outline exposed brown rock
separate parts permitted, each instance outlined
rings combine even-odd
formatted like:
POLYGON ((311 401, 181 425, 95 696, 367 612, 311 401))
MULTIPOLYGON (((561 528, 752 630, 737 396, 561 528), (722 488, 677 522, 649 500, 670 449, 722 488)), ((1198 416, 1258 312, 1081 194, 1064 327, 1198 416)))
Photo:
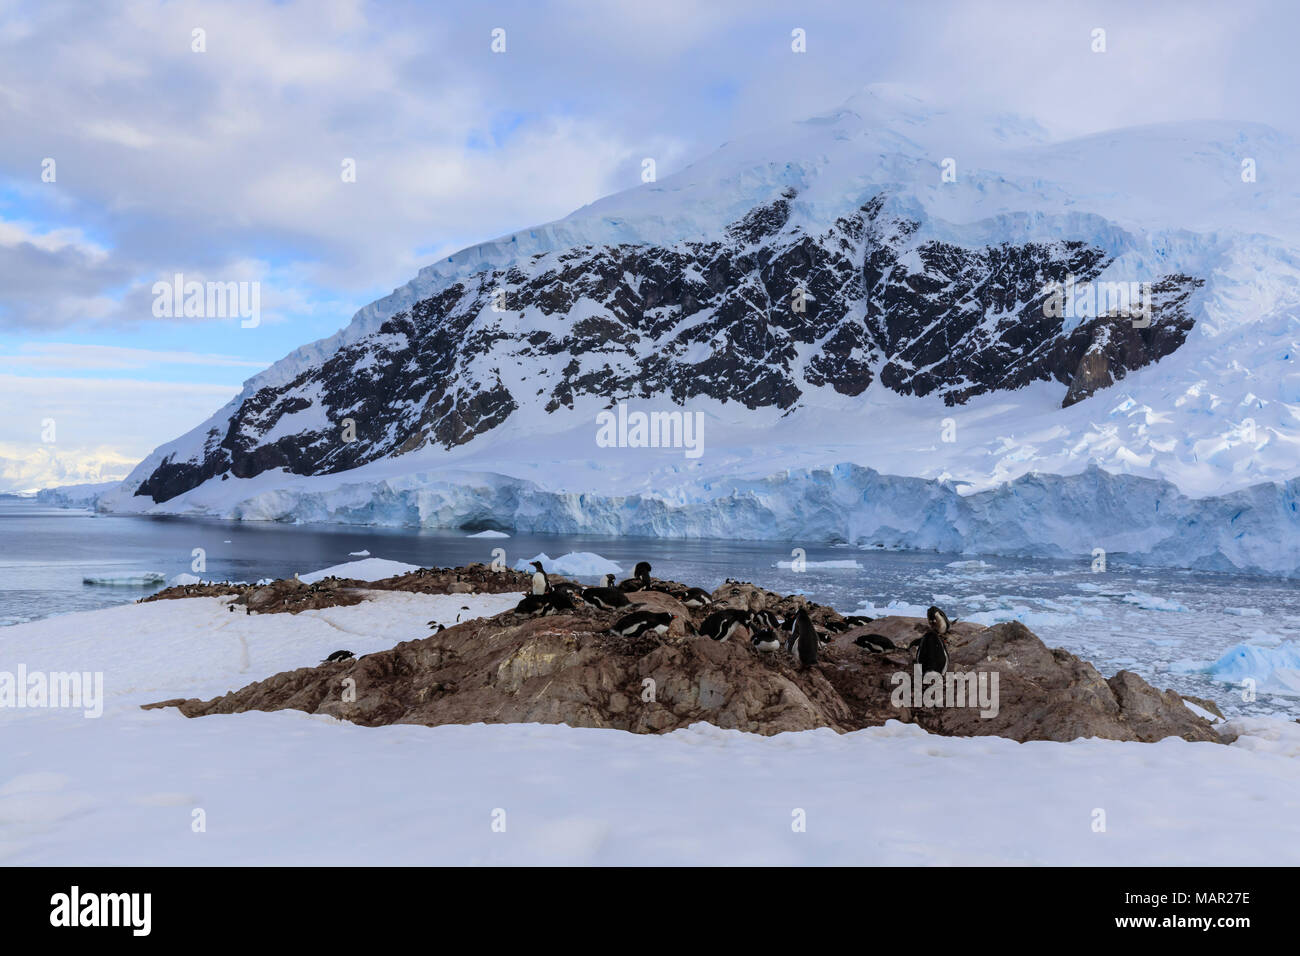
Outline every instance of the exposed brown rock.
POLYGON ((1186 694, 1180 695, 1184 701, 1189 701, 1195 704, 1214 715, 1220 720, 1226 720, 1225 716, 1215 702, 1207 699, 1186 694))
MULTIPOLYGON (((997 715, 982 716, 978 706, 917 707, 911 697, 896 706, 897 675, 914 675, 906 645, 925 628, 921 619, 890 617, 838 634, 824 647, 818 665, 800 670, 785 652, 762 654, 740 639, 720 644, 692 633, 710 609, 690 611, 668 593, 645 591, 628 594, 634 603, 679 615, 668 635, 627 640, 609 635, 608 626, 622 614, 584 607, 571 614, 528 618, 509 612, 460 624, 429 637, 403 642, 390 650, 278 674, 210 701, 168 701, 156 706, 176 706, 187 716, 285 708, 330 715, 365 725, 538 722, 659 734, 699 721, 760 734, 825 727, 844 732, 899 719, 944 735, 997 735, 1019 740, 1069 740, 1085 735, 1146 742, 1173 735, 1196 741, 1219 740, 1209 723, 1193 714, 1174 691, 1159 692, 1126 670, 1106 680, 1089 664, 1060 649, 1052 650, 1016 621, 987 628, 964 622, 955 623, 949 641, 952 674, 997 677, 997 715), (900 647, 875 655, 851 644, 860 633, 885 634, 900 647), (355 700, 344 693, 355 684, 355 700)), ((721 602, 777 609, 780 614, 806 605, 820 626, 844 624, 839 614, 795 596, 782 597, 752 586, 729 583, 714 594, 721 602)))
MULTIPOLYGON (((460 568, 428 568, 376 581, 367 581, 330 577, 309 585, 295 578, 280 579, 266 585, 232 584, 220 582, 170 587, 144 598, 140 602, 198 597, 235 596, 236 613, 297 613, 304 610, 336 606, 351 606, 367 599, 366 591, 403 591, 417 593, 494 593, 525 592, 531 589, 531 574, 509 569, 497 571, 482 563, 473 563, 460 568)), ((551 574, 551 582, 562 582, 564 578, 551 574)))

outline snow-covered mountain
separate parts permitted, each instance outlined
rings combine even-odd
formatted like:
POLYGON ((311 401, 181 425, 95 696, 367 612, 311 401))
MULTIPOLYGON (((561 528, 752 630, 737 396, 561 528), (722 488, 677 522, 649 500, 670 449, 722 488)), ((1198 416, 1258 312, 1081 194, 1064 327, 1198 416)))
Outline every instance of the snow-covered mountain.
POLYGON ((1186 564, 1300 572, 1295 479, 1300 469, 1300 208, 1293 143, 1268 127, 1222 122, 1152 126, 1054 143, 1032 120, 947 114, 891 89, 869 88, 832 113, 730 144, 675 175, 602 200, 561 220, 475 246, 425 268, 409 284, 361 310, 339 334, 299 349, 254 378, 205 424, 154 451, 101 506, 107 509, 519 529, 836 539, 865 544, 1082 555, 1099 546, 1186 564), (603 447, 596 415, 621 403, 631 412, 681 411, 702 420, 698 457, 674 448, 603 447), (1049 491, 1025 496, 1026 510, 982 507, 1028 482, 1049 491), (1069 481, 1043 484, 1030 473, 1064 475, 1069 481))

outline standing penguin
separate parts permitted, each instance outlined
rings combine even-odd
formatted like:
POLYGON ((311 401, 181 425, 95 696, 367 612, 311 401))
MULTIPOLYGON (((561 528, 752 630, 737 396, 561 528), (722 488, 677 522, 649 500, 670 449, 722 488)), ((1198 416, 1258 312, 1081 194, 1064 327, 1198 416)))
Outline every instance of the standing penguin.
POLYGON ((930 606, 927 611, 927 619, 931 627, 937 631, 941 636, 946 635, 950 629, 950 621, 946 614, 941 609, 936 606, 930 606))
POLYGON ((535 572, 532 577, 532 594, 537 595, 545 594, 549 589, 549 584, 547 576, 540 561, 534 561, 530 564, 535 568, 535 572))
POLYGON ((796 659, 801 667, 809 667, 817 663, 819 642, 817 633, 806 610, 801 607, 787 623, 791 634, 786 647, 796 659))
POLYGON ((922 674, 933 672, 944 674, 949 662, 949 658, 944 638, 950 627, 949 619, 943 611, 934 605, 927 610, 927 617, 930 626, 916 644, 914 661, 922 666, 922 674))

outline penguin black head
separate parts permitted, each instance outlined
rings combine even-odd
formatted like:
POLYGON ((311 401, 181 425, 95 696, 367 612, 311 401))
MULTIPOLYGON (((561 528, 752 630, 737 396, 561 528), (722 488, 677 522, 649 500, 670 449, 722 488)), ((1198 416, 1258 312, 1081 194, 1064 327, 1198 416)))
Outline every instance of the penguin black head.
POLYGON ((529 563, 536 571, 544 573, 544 569, 540 561, 533 561, 529 563))
POLYGON ((950 623, 948 617, 941 609, 936 606, 930 606, 927 611, 927 618, 931 627, 941 636, 947 633, 950 627, 950 623))
POLYGON ((611 573, 607 573, 604 577, 603 582, 603 586, 606 587, 611 588, 615 586, 615 574, 611 573))
POLYGON ((642 561, 636 564, 633 576, 644 581, 648 581, 651 571, 651 566, 648 562, 642 561))

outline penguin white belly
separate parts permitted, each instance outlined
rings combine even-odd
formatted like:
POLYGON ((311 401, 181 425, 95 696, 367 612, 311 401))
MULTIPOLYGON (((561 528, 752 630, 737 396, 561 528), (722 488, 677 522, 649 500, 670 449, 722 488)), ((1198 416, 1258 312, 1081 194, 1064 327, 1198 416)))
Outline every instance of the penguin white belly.
POLYGON ((546 591, 546 576, 541 572, 535 572, 532 579, 532 593, 535 595, 543 595, 546 591))

